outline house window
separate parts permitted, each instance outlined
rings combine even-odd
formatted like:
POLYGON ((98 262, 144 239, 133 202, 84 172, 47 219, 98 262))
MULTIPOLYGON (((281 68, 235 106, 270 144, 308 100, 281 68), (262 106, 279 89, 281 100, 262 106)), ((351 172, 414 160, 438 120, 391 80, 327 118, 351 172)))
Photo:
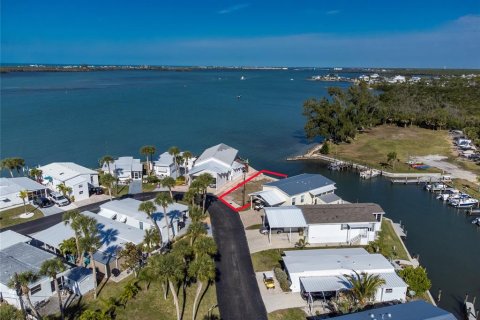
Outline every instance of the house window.
POLYGON ((388 293, 392 293, 393 291, 393 289, 386 289, 385 292, 388 293))
POLYGON ((304 203, 305 197, 303 194, 301 197, 301 203, 304 203))
POLYGON ((292 205, 295 205, 296 201, 296 199, 294 196, 292 199, 292 205))
POLYGON ((79 194, 83 194, 83 191, 79 191, 79 194))
POLYGON ((82 188, 83 188, 83 185, 81 184, 77 187, 82 188))
POLYGON ((31 293, 32 295, 36 293, 41 291, 41 284, 37 285, 31 288, 31 293))

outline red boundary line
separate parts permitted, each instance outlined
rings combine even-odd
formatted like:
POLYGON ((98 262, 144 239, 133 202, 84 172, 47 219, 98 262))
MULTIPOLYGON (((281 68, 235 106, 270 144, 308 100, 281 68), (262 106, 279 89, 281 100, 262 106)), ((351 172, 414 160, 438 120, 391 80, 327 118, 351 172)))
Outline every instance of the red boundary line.
POLYGON ((278 176, 283 178, 288 177, 288 175, 281 173, 271 171, 267 170, 263 170, 259 171, 255 174, 244 181, 238 184, 234 187, 226 191, 226 192, 219 196, 219 200, 221 201, 231 209, 237 212, 238 212, 245 209, 250 206, 250 202, 249 202, 243 206, 237 208, 233 206, 224 199, 223 198, 227 195, 236 190, 247 183, 261 174, 265 173, 268 174, 278 176))

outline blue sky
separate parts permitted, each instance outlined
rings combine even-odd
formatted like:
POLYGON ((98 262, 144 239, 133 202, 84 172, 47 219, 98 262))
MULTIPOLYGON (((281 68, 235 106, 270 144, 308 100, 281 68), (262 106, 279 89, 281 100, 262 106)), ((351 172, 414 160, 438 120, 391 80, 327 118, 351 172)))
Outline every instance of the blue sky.
POLYGON ((353 66, 480 68, 480 0, 432 1, 391 0, 387 1, 360 0, 316 1, 312 0, 272 1, 218 1, 208 0, 186 1, 143 1, 99 0, 95 1, 19 0, 1 0, 1 63, 54 63, 186 65, 353 66))

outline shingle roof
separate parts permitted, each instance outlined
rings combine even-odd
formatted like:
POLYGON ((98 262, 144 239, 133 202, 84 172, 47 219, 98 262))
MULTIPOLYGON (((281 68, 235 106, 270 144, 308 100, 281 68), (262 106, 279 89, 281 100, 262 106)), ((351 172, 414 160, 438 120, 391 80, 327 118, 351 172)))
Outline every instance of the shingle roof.
POLYGON ((8 247, 0 251, 0 283, 7 285, 14 273, 20 273, 30 271, 38 273, 43 262, 57 256, 53 254, 42 250, 22 242, 8 247))
POLYGON ((309 174, 306 173, 290 177, 276 181, 265 184, 265 186, 271 186, 276 187, 284 192, 288 195, 292 196, 298 194, 307 192, 324 187, 328 186, 332 186, 334 188, 335 183, 329 179, 319 174, 309 174))
POLYGON ((326 204, 329 204, 336 201, 341 200, 341 198, 337 195, 333 193, 328 193, 330 194, 326 194, 319 197, 318 198, 326 204))
POLYGON ((301 209, 308 224, 333 223, 344 223, 367 222, 375 222, 376 220, 374 214, 384 214, 384 210, 377 204, 371 203, 356 203, 352 204, 331 204, 309 205, 298 206, 301 209))
POLYGON ((223 163, 228 166, 231 166, 237 155, 238 150, 231 147, 222 143, 217 145, 216 145, 205 150, 195 162, 199 164, 203 162, 211 159, 215 159, 223 163))

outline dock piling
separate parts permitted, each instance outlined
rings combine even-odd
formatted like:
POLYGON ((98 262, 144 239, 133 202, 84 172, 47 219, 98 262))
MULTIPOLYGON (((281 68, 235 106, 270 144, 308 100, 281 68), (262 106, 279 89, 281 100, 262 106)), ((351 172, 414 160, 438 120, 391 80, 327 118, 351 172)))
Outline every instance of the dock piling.
POLYGON ((465 295, 464 303, 465 303, 469 300, 468 299, 469 296, 467 292, 465 295))
POLYGON ((442 291, 440 288, 438 294, 437 298, 437 302, 440 302, 441 300, 442 291))
POLYGON ((473 299, 472 304, 475 305, 476 299, 476 295, 473 299))

